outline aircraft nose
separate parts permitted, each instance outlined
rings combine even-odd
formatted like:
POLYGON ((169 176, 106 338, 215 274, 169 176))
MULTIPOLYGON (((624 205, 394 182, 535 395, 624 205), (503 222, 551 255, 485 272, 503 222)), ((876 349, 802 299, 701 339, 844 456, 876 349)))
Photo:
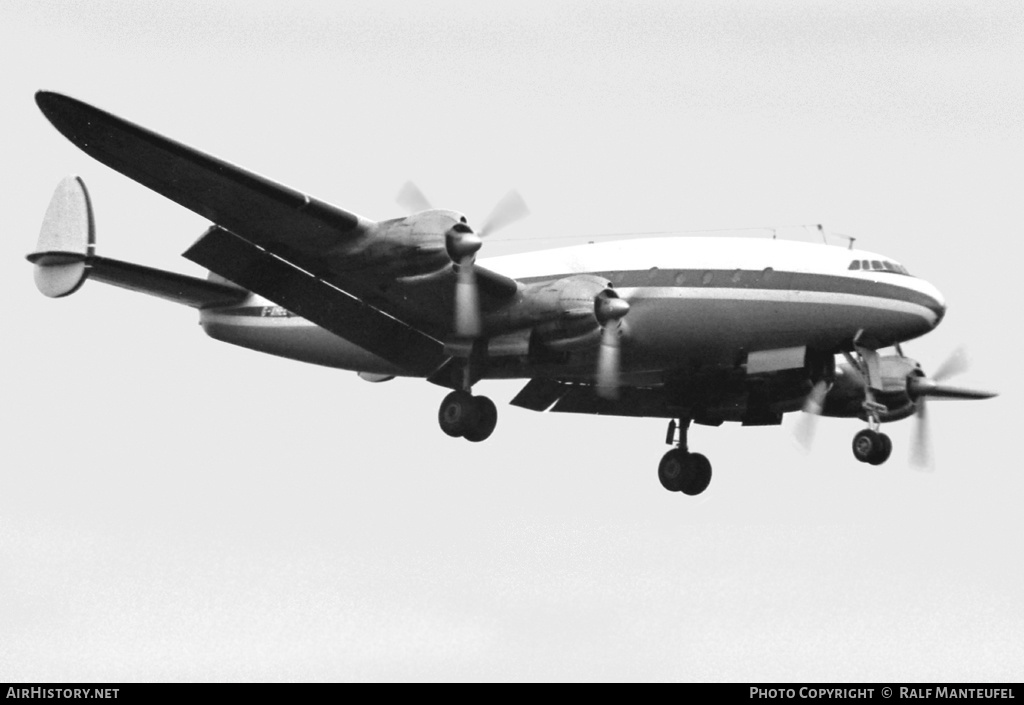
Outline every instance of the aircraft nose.
POLYGON ((946 300, 938 289, 929 283, 925 282, 924 292, 929 300, 928 307, 936 314, 936 318, 933 324, 933 328, 938 326, 943 319, 947 309, 946 300))

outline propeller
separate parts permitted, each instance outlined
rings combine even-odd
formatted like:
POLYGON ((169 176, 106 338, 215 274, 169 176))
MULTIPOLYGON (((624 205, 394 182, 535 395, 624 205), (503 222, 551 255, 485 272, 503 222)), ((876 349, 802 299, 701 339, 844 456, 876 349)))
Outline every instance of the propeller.
POLYGON ((407 181, 402 187, 396 197, 396 202, 406 210, 410 214, 432 209, 432 207, 429 201, 418 187, 411 181, 407 181))
POLYGON ((797 440, 805 449, 810 450, 816 430, 817 420, 822 412, 827 394, 832 387, 828 380, 823 379, 815 383, 805 399, 802 409, 804 414, 801 418, 795 431, 797 440))
POLYGON ((620 351, 622 318, 631 310, 629 304, 610 289, 606 289, 595 298, 595 315, 598 321, 603 327, 598 354, 596 378, 596 393, 601 398, 613 400, 618 398, 621 378, 620 365, 620 351))
POLYGON ((475 255, 482 245, 483 238, 527 216, 529 212, 525 202, 518 192, 511 191, 497 203, 477 233, 466 223, 457 223, 445 233, 446 250, 456 266, 457 276, 455 295, 455 331, 458 336, 466 338, 477 338, 482 330, 480 315, 478 287, 475 272, 475 255))
POLYGON ((969 364, 964 348, 957 348, 937 369, 932 377, 916 376, 909 377, 907 381, 907 392, 916 405, 916 422, 911 459, 913 464, 920 469, 929 471, 933 468, 927 408, 927 398, 932 397, 946 399, 986 399, 997 395, 991 392, 955 387, 942 384, 944 380, 967 371, 969 364))
POLYGON ((911 462, 913 466, 921 470, 930 471, 933 467, 931 450, 930 427, 928 422, 926 397, 921 397, 916 403, 915 419, 911 455, 911 462))

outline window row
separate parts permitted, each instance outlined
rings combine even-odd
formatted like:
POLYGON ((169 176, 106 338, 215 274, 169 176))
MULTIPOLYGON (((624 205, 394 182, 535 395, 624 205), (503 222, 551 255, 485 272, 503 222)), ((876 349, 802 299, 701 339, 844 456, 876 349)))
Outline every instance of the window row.
POLYGON ((864 270, 887 271, 900 274, 909 275, 909 271, 902 265, 890 261, 870 260, 865 259, 863 260, 853 260, 847 269, 852 270, 864 270))

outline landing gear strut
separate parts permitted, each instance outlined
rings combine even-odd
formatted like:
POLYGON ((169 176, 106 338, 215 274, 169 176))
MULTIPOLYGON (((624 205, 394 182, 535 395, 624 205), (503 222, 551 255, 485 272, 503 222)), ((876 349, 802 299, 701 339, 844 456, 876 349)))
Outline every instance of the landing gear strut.
POLYGON ((892 440, 879 430, 881 425, 880 414, 888 409, 875 400, 874 391, 881 389, 882 385, 878 364, 878 353, 874 350, 854 344, 858 355, 856 360, 850 353, 843 352, 848 362, 858 370, 863 381, 864 395, 863 409, 869 426, 855 435, 852 445, 853 454, 858 461, 875 465, 881 465, 890 457, 892 450, 892 440))
POLYGON ((711 464, 703 454, 689 452, 687 445, 687 434, 690 419, 681 419, 678 423, 674 420, 669 422, 666 444, 678 446, 667 452, 660 462, 658 470, 659 480, 665 489, 673 492, 677 491, 692 496, 702 493, 709 485, 712 475, 711 464))

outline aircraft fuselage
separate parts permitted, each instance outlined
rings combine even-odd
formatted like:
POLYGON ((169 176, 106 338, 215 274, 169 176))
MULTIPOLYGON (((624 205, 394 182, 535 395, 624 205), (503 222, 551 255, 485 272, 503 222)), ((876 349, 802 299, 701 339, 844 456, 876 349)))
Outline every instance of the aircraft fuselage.
MULTIPOLYGON (((622 342, 622 373, 625 384, 658 384, 671 370, 686 370, 691 363, 727 367, 742 365, 750 353, 801 347, 830 354, 848 348, 854 337, 877 348, 915 338, 933 329, 944 316, 945 302, 934 285, 910 275, 895 261, 869 252, 819 244, 767 239, 677 237, 627 240, 575 246, 486 259, 481 265, 528 284, 587 274, 605 278, 631 307, 622 342)), ((297 360, 380 375, 402 375, 404 370, 265 300, 253 296, 238 305, 202 310, 200 320, 206 332, 214 339, 297 360)), ((550 375, 584 381, 592 378, 594 354, 588 350, 557 360, 538 360, 493 346, 485 378, 513 378, 550 375)))

